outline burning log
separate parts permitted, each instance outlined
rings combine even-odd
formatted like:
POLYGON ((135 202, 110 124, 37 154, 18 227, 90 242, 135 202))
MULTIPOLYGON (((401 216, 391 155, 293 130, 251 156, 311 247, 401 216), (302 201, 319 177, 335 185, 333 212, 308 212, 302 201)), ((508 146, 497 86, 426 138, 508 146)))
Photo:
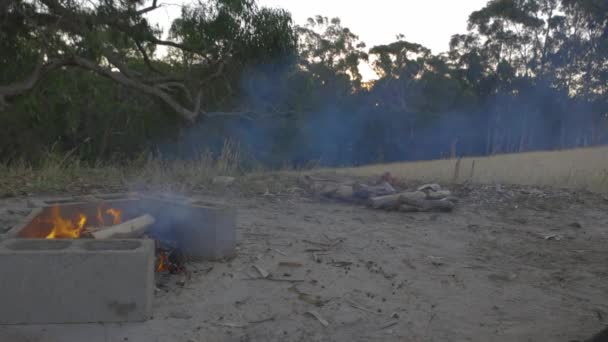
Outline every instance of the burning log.
POLYGON ((145 232, 147 228, 155 222, 155 220, 149 213, 113 226, 106 227, 92 231, 91 235, 96 239, 123 238, 137 238, 142 236, 145 232))

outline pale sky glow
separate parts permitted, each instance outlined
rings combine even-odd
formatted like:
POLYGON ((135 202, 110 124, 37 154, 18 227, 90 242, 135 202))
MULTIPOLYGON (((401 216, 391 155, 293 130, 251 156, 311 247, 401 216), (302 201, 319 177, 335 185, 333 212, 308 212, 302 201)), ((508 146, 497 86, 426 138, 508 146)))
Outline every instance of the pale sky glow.
MULTIPOLYGON (((466 32, 467 20, 470 13, 483 7, 488 0, 337 0, 257 0, 261 6, 284 8, 291 13, 295 23, 301 25, 305 24, 307 19, 318 14, 329 17, 337 17, 341 18, 343 26, 348 27, 366 43, 368 48, 376 45, 389 43, 394 41, 397 34, 404 34, 406 40, 424 45, 429 48, 435 53, 446 52, 449 48, 449 42, 451 35, 466 32)), ((149 16, 152 22, 158 23, 167 30, 172 20, 180 14, 180 5, 191 3, 189 0, 158 1, 167 5, 155 11, 149 16)), ((369 70, 362 70, 365 79, 372 77, 369 70)))
POLYGON ((443 52, 448 50, 451 35, 466 32, 467 20, 470 13, 483 7, 489 0, 318 0, 258 0, 260 4, 272 7, 280 7, 290 11, 296 24, 304 24, 307 18, 320 14, 324 16, 341 18, 343 26, 348 27, 356 34, 370 47, 395 41, 395 36, 400 33, 404 34, 406 40, 419 43, 431 49, 435 53, 443 52))

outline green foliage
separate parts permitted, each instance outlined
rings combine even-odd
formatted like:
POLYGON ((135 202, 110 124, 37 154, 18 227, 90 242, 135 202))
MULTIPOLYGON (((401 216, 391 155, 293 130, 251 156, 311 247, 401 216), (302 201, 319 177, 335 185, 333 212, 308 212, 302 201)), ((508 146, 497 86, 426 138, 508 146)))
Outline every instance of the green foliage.
MULTIPOLYGON (((143 3, 130 1, 93 1, 90 5, 64 0, 18 0, 0 4, 0 108, 2 86, 27 79, 39 63, 71 56, 85 58, 106 71, 110 66, 131 80, 163 91, 181 104, 192 104, 200 92, 200 116, 192 127, 175 115, 175 108, 161 99, 93 69, 73 68, 71 64, 46 72, 33 90, 10 98, 6 107, 0 110, 0 161, 47 160, 49 155, 70 155, 69 159, 94 165, 103 161, 124 161, 152 153, 167 158, 201 158, 213 163, 227 159, 240 167, 296 165, 322 164, 345 165, 385 161, 444 157, 453 154, 485 154, 608 143, 608 5, 602 0, 493 0, 469 17, 469 33, 452 36, 449 53, 433 54, 427 48, 400 35, 391 43, 369 48, 337 18, 315 16, 304 25, 295 27, 288 11, 260 6, 253 0, 206 0, 185 7, 170 27, 168 41, 162 41, 163 32, 149 24, 140 11, 143 3), (365 84, 358 66, 369 62, 380 78, 365 84), (66 17, 49 16, 53 5, 61 4, 66 17), (168 83, 154 84, 155 78, 168 78, 168 83), (240 151, 226 156, 219 151, 240 151), (58 21, 56 26, 48 26, 51 19, 58 21)), ((150 170, 163 169, 166 165, 161 159, 148 165, 150 170)), ((195 165, 184 162, 184 174, 195 165)))
POLYGON ((117 86, 112 82, 78 70, 68 72, 57 72, 45 80, 37 90, 15 103, 0 115, 0 154, 4 160, 15 160, 26 159, 34 162, 42 157, 51 147, 60 151, 70 151, 81 160, 92 162, 111 159, 120 160, 139 153, 150 145, 150 140, 175 136, 178 131, 179 123, 174 116, 166 114, 171 111, 157 102, 143 98, 130 89, 117 86))
POLYGON ((364 50, 365 44, 359 40, 358 36, 351 32, 349 28, 343 27, 339 18, 334 18, 330 19, 322 16, 317 16, 314 18, 309 18, 308 22, 305 26, 297 28, 300 38, 300 54, 304 67, 320 78, 324 79, 328 78, 328 74, 338 73, 349 77, 357 88, 360 84, 362 77, 359 71, 359 63, 368 60, 368 55, 364 50))

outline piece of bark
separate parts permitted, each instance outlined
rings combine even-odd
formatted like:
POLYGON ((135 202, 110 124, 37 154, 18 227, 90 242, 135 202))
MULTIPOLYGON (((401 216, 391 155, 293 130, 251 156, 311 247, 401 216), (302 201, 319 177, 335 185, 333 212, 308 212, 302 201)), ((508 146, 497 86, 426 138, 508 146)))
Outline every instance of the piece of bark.
POLYGON ((284 262, 279 262, 278 266, 289 267, 302 267, 303 265, 302 263, 298 262, 286 261, 282 261, 284 262))
POLYGON ((453 202, 445 200, 423 200, 405 199, 403 203, 406 205, 420 209, 418 211, 428 212, 429 211, 441 211, 448 212, 454 209, 455 205, 453 202))
POLYGON ((409 205, 405 204, 399 206, 399 211, 404 212, 419 212, 420 210, 420 209, 414 206, 409 205))
POLYGON ((453 210, 455 208, 455 204, 453 202, 443 199, 441 200, 427 200, 428 204, 427 204, 431 209, 431 210, 448 212, 453 210))
POLYGON ((416 191, 417 192, 404 192, 391 195, 384 196, 374 197, 369 200, 370 205, 374 208, 379 209, 397 209, 402 204, 407 204, 407 201, 421 201, 425 199, 426 195, 425 193, 416 191))
POLYGON ((425 184, 421 186, 416 190, 421 191, 431 191, 436 192, 441 190, 441 186, 438 184, 434 184, 434 183, 432 184, 425 184))
POLYGON ((254 264, 254 265, 251 266, 260 274, 262 278, 268 278, 270 275, 270 273, 259 266, 258 266, 254 264))
POLYGON ((427 197, 427 199, 434 200, 440 200, 448 197, 452 195, 451 191, 447 190, 441 190, 439 191, 432 191, 428 192, 427 197))
POLYGON ((402 192, 399 194, 401 203, 404 203, 409 200, 423 200, 426 198, 426 194, 424 192, 416 191, 414 192, 402 192))
POLYGON ((146 214, 124 222, 117 225, 106 227, 98 230, 94 230, 91 234, 95 239, 124 238, 137 238, 142 236, 145 232, 147 228, 155 222, 155 218, 148 214, 146 214))
POLYGON ((449 196, 447 197, 441 200, 444 200, 449 201, 455 204, 459 202, 459 198, 454 196, 449 196))
POLYGON ((354 198, 354 191, 352 186, 350 185, 340 185, 336 190, 330 197, 346 201, 352 201, 354 198))
POLYGON ((396 193, 396 190, 387 182, 382 182, 381 184, 369 186, 371 185, 356 183, 352 186, 354 192, 354 196, 358 198, 364 199, 368 199, 372 197, 384 196, 396 193))
POLYGON ((370 206, 376 209, 393 209, 399 207, 400 201, 400 194, 392 194, 394 195, 389 195, 370 198, 369 201, 370 206))

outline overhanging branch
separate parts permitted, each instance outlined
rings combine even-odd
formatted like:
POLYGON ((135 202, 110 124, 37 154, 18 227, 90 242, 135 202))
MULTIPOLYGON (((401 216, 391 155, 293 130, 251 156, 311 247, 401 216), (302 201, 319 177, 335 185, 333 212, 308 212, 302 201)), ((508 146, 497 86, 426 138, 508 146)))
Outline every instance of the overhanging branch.
POLYGON ((142 15, 149 12, 154 10, 158 8, 160 6, 157 6, 157 0, 153 0, 153 2, 151 6, 141 9, 136 12, 138 15, 142 15))
POLYGON ((108 78, 122 85, 138 90, 142 92, 159 98, 168 105, 186 121, 193 122, 199 114, 200 110, 200 103, 201 95, 197 95, 193 110, 188 109, 176 101, 172 96, 156 86, 151 86, 133 79, 127 77, 121 73, 114 72, 110 69, 104 68, 93 62, 80 57, 73 57, 74 64, 86 69, 90 70, 100 75, 108 78))
POLYGON ((17 81, 7 85, 0 85, 0 111, 3 110, 6 105, 6 99, 20 95, 30 90, 35 87, 35 85, 51 71, 66 65, 70 63, 69 59, 61 59, 45 63, 41 62, 37 64, 33 72, 29 76, 22 80, 17 81))
POLYGON ((162 72, 161 72, 153 66, 149 57, 143 46, 142 47, 141 43, 135 40, 135 43, 138 50, 141 53, 144 60, 144 62, 148 67, 150 70, 159 74, 162 74, 162 72))
MULTIPOLYGON (((130 68, 127 55, 122 53, 124 47, 114 47, 111 40, 105 41, 100 53, 112 67, 96 61, 96 57, 88 58, 73 56, 37 65, 32 74, 20 81, 0 87, 0 108, 6 103, 6 99, 22 94, 31 89, 50 71, 61 66, 78 66, 110 79, 120 84, 161 99, 181 117, 188 121, 194 121, 201 111, 202 91, 198 91, 194 97, 189 85, 200 90, 207 83, 220 76, 224 72, 225 60, 210 61, 210 51, 200 50, 176 41, 159 39, 152 31, 141 16, 159 7, 158 0, 152 0, 150 6, 139 9, 135 8, 121 13, 114 11, 82 11, 79 7, 61 0, 39 0, 42 7, 29 15, 33 27, 53 28, 53 36, 64 36, 76 39, 87 39, 99 32, 108 32, 126 36, 131 45, 129 49, 139 51, 147 68, 157 75, 146 75, 147 72, 130 68), (154 65, 151 57, 146 49, 147 44, 152 44, 172 47, 206 60, 206 68, 214 69, 212 73, 202 79, 193 79, 188 75, 175 75, 165 74, 154 65), (114 66, 121 72, 111 71, 114 66)), ((0 3, 5 4, 7 0, 0 0, 0 3)), ((63 51, 71 51, 69 47, 63 51)))

